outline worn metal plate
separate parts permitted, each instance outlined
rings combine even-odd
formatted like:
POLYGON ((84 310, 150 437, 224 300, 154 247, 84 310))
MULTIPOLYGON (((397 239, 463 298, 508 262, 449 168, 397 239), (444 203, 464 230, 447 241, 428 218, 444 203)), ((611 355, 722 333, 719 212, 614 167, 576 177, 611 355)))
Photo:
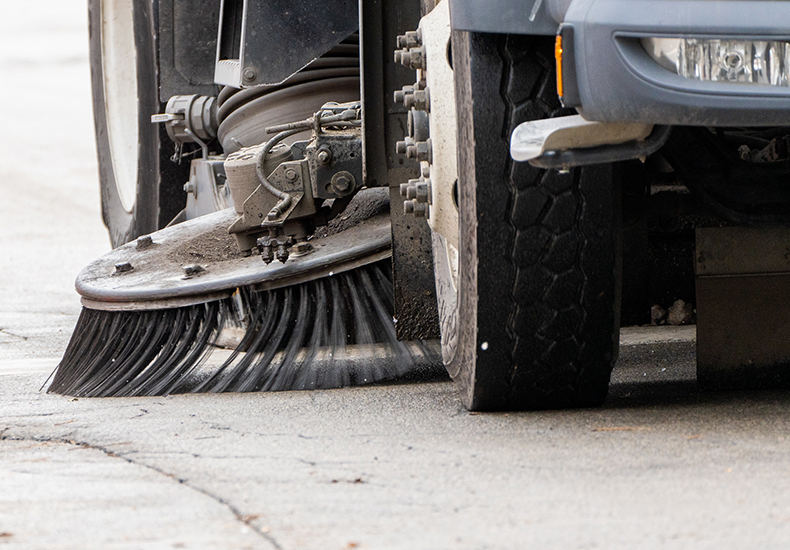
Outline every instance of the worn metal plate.
POLYGON ((700 388, 715 389, 772 388, 790 386, 790 283, 790 273, 731 277, 706 277, 697 279, 697 380, 700 388))
POLYGON ((790 227, 761 228, 725 227, 697 229, 696 259, 697 333, 697 377, 699 386, 706 389, 769 388, 790 386, 790 272, 790 227))
POLYGON ((416 161, 396 154, 395 143, 407 136, 407 119, 405 106, 393 102, 393 91, 414 83, 414 72, 394 63, 393 56, 397 35, 407 30, 417 28, 420 18, 420 7, 417 3, 365 0, 361 4, 361 26, 363 97, 363 147, 365 184, 370 187, 379 186, 390 188, 393 253, 393 274, 396 326, 397 337, 401 340, 439 338, 438 312, 433 275, 430 229, 424 219, 417 219, 403 212, 403 199, 399 193, 399 185, 419 176, 419 166, 416 161))
POLYGON ((329 2, 314 0, 268 0, 264 2, 243 2, 243 10, 239 13, 242 3, 237 0, 223 0, 221 7, 223 17, 215 78, 218 83, 240 87, 278 84, 291 76, 357 30, 359 23, 358 1, 354 0, 336 0, 329 2), (222 65, 229 61, 237 65, 234 71, 228 72, 222 65), (243 21, 238 21, 239 15, 243 15, 243 21))
POLYGON ((697 243, 696 256, 696 272, 698 276, 729 275, 763 273, 790 273, 790 228, 783 227, 750 228, 746 227, 720 227, 716 228, 698 228, 696 234, 697 243))
POLYGON ((123 309, 158 309, 215 299, 242 286, 256 285, 260 288, 275 288, 341 272, 391 256, 391 239, 387 192, 383 189, 361 192, 352 202, 344 213, 310 241, 315 251, 302 257, 291 256, 285 264, 276 261, 266 266, 258 256, 241 257, 234 236, 228 234, 227 229, 238 216, 232 208, 182 223, 151 234, 153 244, 140 248, 133 242, 113 250, 92 263, 81 272, 75 285, 86 306, 95 309, 118 309, 118 303, 124 303, 123 309), (198 266, 202 270, 189 276, 185 271, 186 266, 198 266), (116 265, 130 263, 132 270, 118 272, 116 265))
POLYGON ((164 104, 172 95, 187 94, 216 95, 216 89, 213 76, 216 53, 217 32, 219 21, 219 6, 216 0, 159 0, 158 5, 158 17, 159 31, 157 36, 159 48, 159 99, 164 104))

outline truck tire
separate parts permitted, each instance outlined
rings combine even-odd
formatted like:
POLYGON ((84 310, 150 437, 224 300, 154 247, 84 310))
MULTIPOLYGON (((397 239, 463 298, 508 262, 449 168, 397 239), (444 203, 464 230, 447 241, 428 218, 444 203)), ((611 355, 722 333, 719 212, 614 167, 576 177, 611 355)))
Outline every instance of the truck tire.
POLYGON ((169 160, 173 148, 164 129, 150 122, 150 115, 164 111, 159 96, 156 11, 157 2, 138 0, 89 0, 90 51, 95 129, 100 176, 102 215, 110 236, 111 244, 115 247, 165 226, 181 209, 185 200, 182 187, 188 178, 188 163, 179 166, 169 160))
MULTIPOLYGON (((458 120, 459 192, 459 241, 455 282, 448 285, 449 262, 436 268, 443 336, 443 353, 447 369, 460 388, 463 404, 470 410, 520 410, 598 406, 605 400, 619 341, 619 203, 611 165, 590 166, 564 173, 510 160, 509 139, 515 126, 524 121, 564 114, 556 94, 552 38, 455 32, 452 46, 458 120)), ((443 247, 445 240, 437 235, 435 255, 452 258, 443 247)))

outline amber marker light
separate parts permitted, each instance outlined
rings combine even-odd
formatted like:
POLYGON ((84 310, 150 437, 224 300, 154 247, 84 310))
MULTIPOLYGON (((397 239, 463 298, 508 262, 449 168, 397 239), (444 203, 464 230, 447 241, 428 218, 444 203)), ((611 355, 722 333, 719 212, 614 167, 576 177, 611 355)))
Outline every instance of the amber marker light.
POLYGON ((564 95, 563 83, 562 62, 563 49, 562 48, 562 36, 557 34, 555 42, 556 77, 557 92, 559 97, 563 97, 564 95))

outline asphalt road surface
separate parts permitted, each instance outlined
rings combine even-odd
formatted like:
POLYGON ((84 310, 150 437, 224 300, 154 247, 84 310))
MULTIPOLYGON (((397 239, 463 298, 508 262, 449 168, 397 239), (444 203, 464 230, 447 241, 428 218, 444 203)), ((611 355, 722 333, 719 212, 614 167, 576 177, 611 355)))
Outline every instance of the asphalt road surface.
POLYGON ((0 548, 83 548, 482 549, 787 548, 790 544, 790 399, 785 392, 698 393, 695 386, 693 328, 676 331, 628 330, 607 403, 602 409, 535 413, 471 414, 463 410, 451 383, 445 381, 328 391, 233 395, 192 395, 163 398, 79 399, 48 395, 39 390, 64 348, 81 306, 71 284, 83 264, 110 248, 100 218, 91 116, 85 4, 81 0, 4 3, 0 27, 0 104, 4 106, 0 151, 0 548))

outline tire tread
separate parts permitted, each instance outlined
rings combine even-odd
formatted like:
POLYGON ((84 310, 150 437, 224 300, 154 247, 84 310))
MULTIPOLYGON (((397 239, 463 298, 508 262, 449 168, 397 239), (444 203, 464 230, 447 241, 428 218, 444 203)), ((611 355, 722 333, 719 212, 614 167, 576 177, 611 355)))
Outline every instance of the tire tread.
MULTIPOLYGON (((598 254, 611 261, 614 250, 605 251, 606 221, 588 199, 583 170, 575 169, 568 173, 534 168, 526 163, 516 163, 509 158, 503 176, 510 189, 510 206, 503 222, 512 238, 508 259, 510 266, 510 308, 506 329, 510 342, 509 392, 506 408, 548 408, 598 405, 605 398, 613 360, 613 351, 592 342, 611 342, 612 325, 600 315, 600 297, 592 294, 606 284, 601 275, 612 278, 613 274, 598 273, 588 264, 600 264, 598 254)), ((502 61, 501 100, 505 113, 502 136, 507 148, 511 131, 522 121, 567 114, 558 101, 548 42, 538 37, 501 37, 498 50, 502 61), (529 94, 517 93, 524 88, 529 83, 529 94)), ((605 292, 607 298, 614 301, 614 292, 605 292)))

